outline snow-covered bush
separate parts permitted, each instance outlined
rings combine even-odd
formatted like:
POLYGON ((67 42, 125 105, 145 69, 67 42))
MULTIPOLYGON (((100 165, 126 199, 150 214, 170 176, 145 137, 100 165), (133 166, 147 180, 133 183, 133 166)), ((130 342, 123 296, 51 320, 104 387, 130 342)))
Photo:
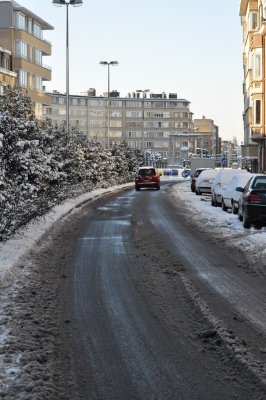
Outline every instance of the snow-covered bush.
POLYGON ((132 171, 136 170, 140 160, 140 155, 135 152, 124 143, 114 144, 108 152, 96 139, 88 140, 87 136, 77 130, 66 132, 64 127, 52 126, 49 121, 38 121, 34 116, 30 99, 19 92, 9 89, 6 93, 0 96, 0 240, 4 240, 20 226, 26 223, 32 218, 43 214, 51 207, 64 199, 98 187, 107 187, 114 184, 127 182, 132 180, 132 171))

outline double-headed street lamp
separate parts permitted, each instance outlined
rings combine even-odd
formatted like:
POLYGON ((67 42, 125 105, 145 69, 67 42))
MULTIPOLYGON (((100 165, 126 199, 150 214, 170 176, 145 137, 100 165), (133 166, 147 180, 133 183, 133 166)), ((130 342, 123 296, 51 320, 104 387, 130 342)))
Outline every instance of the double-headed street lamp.
POLYGON ((115 66, 119 64, 118 61, 111 61, 109 62, 105 61, 101 61, 99 64, 104 66, 108 66, 108 98, 107 102, 108 112, 108 117, 107 138, 108 144, 107 146, 109 151, 110 149, 110 65, 115 66))
POLYGON ((66 130, 68 133, 69 129, 69 33, 68 14, 68 6, 71 5, 76 6, 80 6, 83 4, 83 0, 68 0, 70 1, 62 0, 53 0, 53 5, 58 6, 66 5, 66 130))
POLYGON ((144 137, 145 133, 145 125, 144 127, 145 121, 144 122, 145 118, 145 112, 144 103, 146 96, 146 94, 150 92, 149 88, 144 90, 139 90, 135 91, 138 93, 142 93, 143 95, 143 112, 142 129, 142 138, 143 154, 144 157, 145 153, 145 147, 144 143, 145 143, 144 137))

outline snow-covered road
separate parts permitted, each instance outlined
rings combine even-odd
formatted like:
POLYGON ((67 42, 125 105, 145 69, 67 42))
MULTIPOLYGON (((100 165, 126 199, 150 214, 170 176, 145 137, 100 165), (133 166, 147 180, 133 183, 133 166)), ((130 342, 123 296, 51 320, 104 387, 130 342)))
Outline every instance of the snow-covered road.
MULTIPOLYGON (((61 221, 80 213, 82 204, 106 194, 120 190, 121 186, 102 190, 98 190, 71 200, 54 209, 44 217, 36 220, 20 231, 15 237, 0 245, 0 281, 1 287, 0 302, 0 398, 3 393, 8 393, 14 382, 23 384, 24 374, 31 374, 31 367, 34 372, 29 381, 37 383, 29 386, 29 397, 21 397, 21 399, 31 398, 31 391, 36 390, 38 385, 47 393, 51 393, 51 400, 56 389, 51 382, 53 378, 52 372, 54 368, 51 355, 55 347, 54 339, 57 333, 53 323, 55 298, 57 288, 53 286, 52 276, 44 275, 46 285, 51 285, 51 291, 47 301, 45 291, 41 295, 42 285, 34 260, 27 259, 30 251, 37 244, 41 246, 41 239, 48 236, 48 242, 51 230, 61 221), (35 324, 39 324, 39 331, 43 333, 36 342, 38 346, 32 348, 34 341, 28 342, 27 333, 29 328, 35 330, 35 324), (40 299, 37 305, 43 313, 43 319, 31 315, 31 305, 36 296, 40 299), (16 334, 14 327, 22 332, 22 343, 16 343, 16 334), (29 296, 22 298, 20 293, 21 289, 29 296), (41 350, 45 347, 45 352, 41 350)), ((266 228, 259 230, 254 229, 246 230, 238 220, 236 216, 211 206, 210 197, 206 196, 197 196, 190 191, 189 180, 177 185, 173 185, 170 191, 176 204, 185 204, 191 212, 184 215, 191 225, 200 225, 201 229, 209 236, 214 238, 216 242, 229 243, 242 254, 244 252, 253 262, 248 264, 249 273, 257 275, 265 274, 265 259, 266 228)), ((48 264, 50 255, 44 244, 43 252, 48 264)), ((57 267, 64 262, 63 258, 53 267, 57 267)), ((132 183, 122 187, 127 188, 132 187, 132 183)), ((173 179, 164 178, 165 182, 173 179)), ((203 313, 205 306, 201 305, 203 313)), ((8 394, 2 398, 9 398, 8 394)), ((61 278, 65 279, 63 272, 61 278)), ((163 191, 156 196, 161 196, 163 191)), ((190 296, 194 296, 191 290, 190 296)))

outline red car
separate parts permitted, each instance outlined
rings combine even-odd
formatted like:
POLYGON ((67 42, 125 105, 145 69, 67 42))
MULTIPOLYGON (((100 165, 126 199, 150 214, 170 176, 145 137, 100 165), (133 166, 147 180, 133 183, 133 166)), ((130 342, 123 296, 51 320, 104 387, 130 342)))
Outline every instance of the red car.
POLYGON ((135 190, 138 191, 142 188, 154 188, 158 190, 160 190, 160 179, 154 167, 140 167, 136 175, 135 182, 135 190))

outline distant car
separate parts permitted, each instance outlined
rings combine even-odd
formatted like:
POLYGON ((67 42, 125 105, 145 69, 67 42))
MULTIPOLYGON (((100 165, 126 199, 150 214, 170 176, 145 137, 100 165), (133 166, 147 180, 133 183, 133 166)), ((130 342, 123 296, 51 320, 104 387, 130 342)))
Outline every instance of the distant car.
POLYGON ((203 193, 211 193, 211 188, 215 178, 219 171, 214 169, 207 169, 203 171, 202 171, 198 178, 197 179, 195 189, 196 195, 199 195, 203 193))
POLYGON ((142 188, 154 188, 158 190, 160 190, 160 180, 159 175, 154 167, 140 167, 136 175, 135 180, 135 190, 138 191, 142 188))
POLYGON ((266 223, 266 175, 255 175, 248 181, 244 188, 242 187, 237 187, 235 190, 243 194, 239 199, 238 218, 243 221, 244 228, 250 228, 252 224, 253 224, 259 227, 266 223))
POLYGON ((237 187, 244 187, 249 180, 253 175, 248 172, 244 173, 233 176, 226 189, 223 196, 222 207, 224 211, 227 211, 227 209, 231 208, 233 214, 237 214, 238 212, 238 204, 241 194, 239 191, 235 191, 237 187))
POLYGON ((210 169, 208 168, 197 168, 193 174, 191 176, 190 174, 191 186, 191 191, 194 192, 195 192, 196 186, 196 182, 199 176, 202 172, 203 171, 207 169, 210 169))
POLYGON ((244 170, 234 169, 227 168, 229 169, 224 169, 220 170, 214 180, 211 191, 212 195, 212 204, 214 207, 221 206, 223 201, 223 197, 224 193, 227 188, 227 186, 233 177, 234 176, 238 174, 244 173, 248 172, 244 170))

